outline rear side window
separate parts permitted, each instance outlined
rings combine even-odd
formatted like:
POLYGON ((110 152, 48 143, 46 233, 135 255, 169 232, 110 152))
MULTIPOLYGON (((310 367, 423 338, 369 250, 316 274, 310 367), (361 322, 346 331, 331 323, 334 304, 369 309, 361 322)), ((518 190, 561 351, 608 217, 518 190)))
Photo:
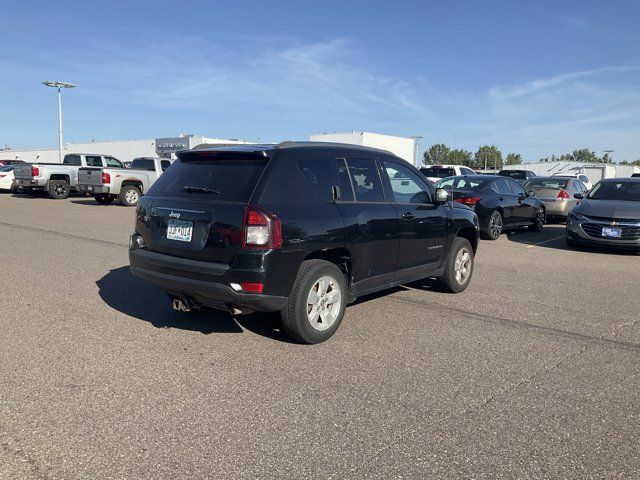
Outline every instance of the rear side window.
POLYGON ((347 159, 347 163, 350 176, 354 189, 357 202, 384 202, 385 200, 381 182, 375 162, 370 159, 347 159))
POLYGON ((152 159, 134 159, 131 168, 134 169, 150 171, 155 171, 155 167, 154 160, 152 159))
POLYGON ((339 199, 342 201, 354 201, 353 187, 352 186, 348 170, 345 163, 345 159, 337 159, 337 169, 339 186, 340 190, 340 194, 339 199))
POLYGON ((299 169, 307 181, 314 192, 322 199, 326 201, 332 201, 331 188, 332 188, 331 169, 328 159, 324 159, 312 159, 298 160, 297 163, 299 169))
POLYGON ((508 185, 506 180, 502 178, 497 178, 494 182, 494 188, 498 193, 503 194, 511 194, 511 191, 508 185))
POLYGON ((81 164, 81 159, 79 155, 66 155, 63 160, 63 163, 69 165, 80 166, 81 164))
POLYGON ((241 202, 248 202, 253 191, 268 162, 268 158, 197 158, 193 160, 178 160, 173 163, 171 168, 156 181, 149 191, 149 195, 161 196, 197 198, 241 202), (184 187, 208 189, 210 193, 187 192, 184 187))
POLYGON ((168 160, 162 160, 161 163, 161 167, 163 172, 167 170, 171 165, 171 162, 168 160))
POLYGON ((99 156, 86 156, 86 165, 90 167, 101 167, 102 165, 102 158, 99 156))
POLYGON ((105 157, 105 162, 107 167, 122 168, 123 164, 118 160, 112 157, 105 157))

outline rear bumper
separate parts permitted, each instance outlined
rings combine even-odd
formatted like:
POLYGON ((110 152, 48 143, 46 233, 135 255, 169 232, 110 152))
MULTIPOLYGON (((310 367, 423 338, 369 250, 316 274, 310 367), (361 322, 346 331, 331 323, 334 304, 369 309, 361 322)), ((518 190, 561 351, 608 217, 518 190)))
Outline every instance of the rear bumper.
POLYGON ((82 184, 78 186, 78 190, 83 193, 104 194, 110 194, 110 187, 101 185, 86 185, 82 184))
POLYGON ((13 180, 16 188, 46 188, 46 181, 41 179, 29 179, 17 178, 13 180))
POLYGON ((132 273, 165 291, 172 296, 185 297, 198 304, 224 310, 228 310, 235 307, 241 310, 262 311, 279 311, 286 305, 288 298, 280 296, 236 292, 230 285, 233 272, 226 265, 190 260, 152 252, 142 249, 134 249, 129 251, 130 266, 132 273))
POLYGON ((559 216, 566 217, 571 209, 575 206, 575 203, 572 203, 566 200, 546 201, 543 200, 546 210, 546 216, 559 216))

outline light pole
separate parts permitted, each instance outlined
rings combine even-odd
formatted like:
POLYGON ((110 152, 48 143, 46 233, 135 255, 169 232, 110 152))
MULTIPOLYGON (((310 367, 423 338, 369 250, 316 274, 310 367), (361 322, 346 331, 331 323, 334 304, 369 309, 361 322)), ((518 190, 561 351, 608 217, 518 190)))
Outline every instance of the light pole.
POLYGON ((605 153, 609 159, 609 162, 607 163, 612 163, 612 158, 610 154, 614 152, 614 150, 603 150, 603 153, 605 153))
POLYGON ((417 135, 415 135, 410 137, 414 140, 414 165, 416 168, 419 167, 418 162, 418 148, 419 140, 423 138, 424 137, 417 135))
POLYGON ((62 163, 63 141, 62 118, 61 95, 61 88, 74 88, 75 85, 67 82, 53 81, 45 81, 41 83, 46 86, 51 87, 57 88, 58 98, 58 130, 59 152, 59 162, 62 163))

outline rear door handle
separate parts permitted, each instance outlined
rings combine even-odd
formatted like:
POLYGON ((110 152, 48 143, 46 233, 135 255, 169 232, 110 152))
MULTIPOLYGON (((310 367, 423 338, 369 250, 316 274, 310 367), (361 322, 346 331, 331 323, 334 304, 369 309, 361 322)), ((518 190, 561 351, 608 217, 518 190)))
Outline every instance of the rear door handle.
POLYGON ((415 218, 415 214, 414 216, 411 212, 407 212, 401 215, 401 216, 403 219, 410 220, 414 218, 415 218))

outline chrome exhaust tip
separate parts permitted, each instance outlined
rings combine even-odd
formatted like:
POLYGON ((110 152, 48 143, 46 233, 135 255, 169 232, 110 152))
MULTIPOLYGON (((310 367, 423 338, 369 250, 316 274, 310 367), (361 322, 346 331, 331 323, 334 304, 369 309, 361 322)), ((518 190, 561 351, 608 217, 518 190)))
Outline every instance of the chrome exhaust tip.
POLYGON ((186 300, 184 299, 178 298, 174 298, 172 301, 172 306, 173 310, 177 311, 186 312, 190 312, 190 308, 186 300))

